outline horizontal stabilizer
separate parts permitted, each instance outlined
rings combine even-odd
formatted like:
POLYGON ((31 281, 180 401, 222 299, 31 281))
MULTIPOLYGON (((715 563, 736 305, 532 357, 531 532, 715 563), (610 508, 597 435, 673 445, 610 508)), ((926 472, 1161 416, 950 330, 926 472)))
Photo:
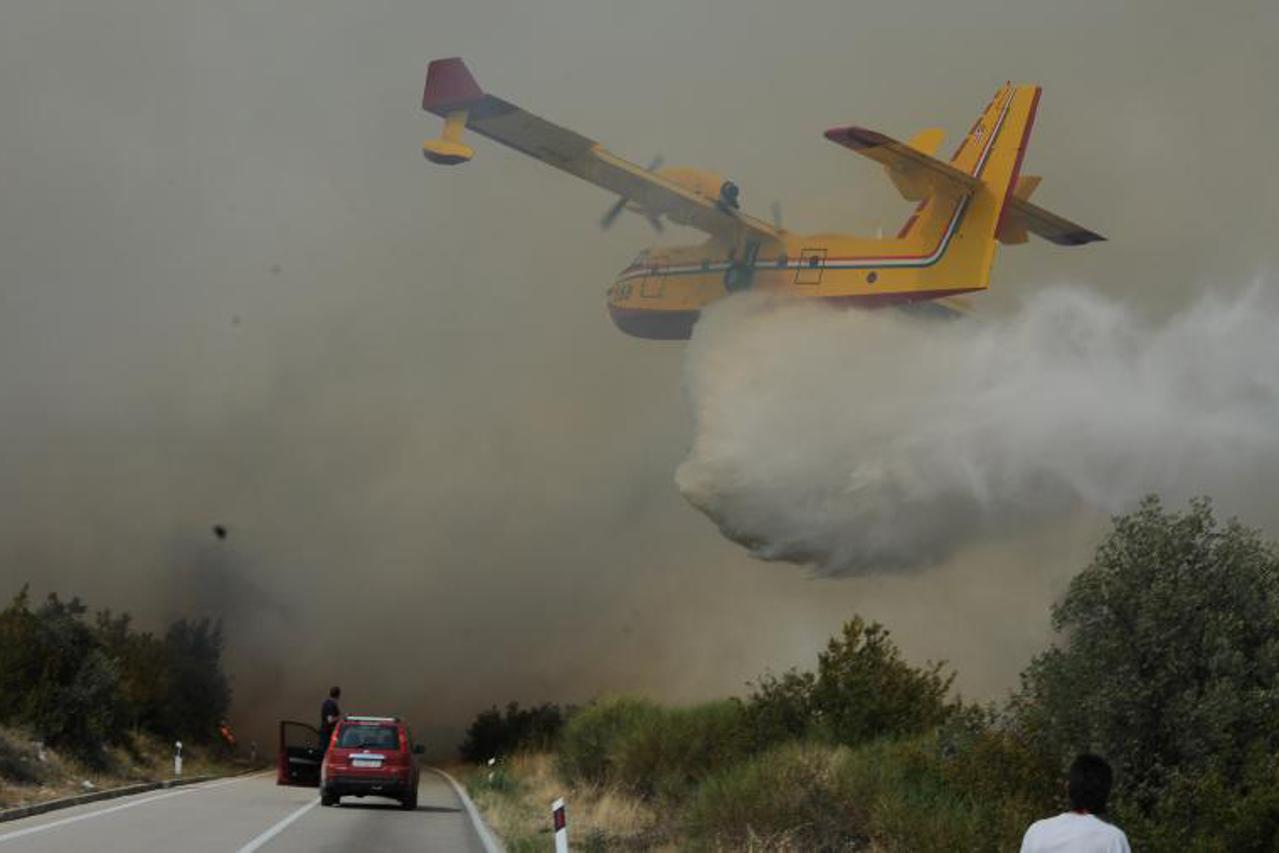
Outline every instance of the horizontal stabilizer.
POLYGON ((996 236, 1003 244, 1021 244, 1027 241, 1029 232, 1059 245, 1073 246, 1106 240, 1102 236, 1071 221, 1031 203, 1029 199, 1042 180, 1040 176, 1022 175, 1018 179, 1006 207, 996 236))
POLYGON ((855 126, 828 129, 824 135, 828 139, 880 163, 889 169, 895 183, 906 198, 918 201, 929 194, 922 187, 935 188, 939 185, 948 187, 963 194, 973 193, 981 184, 978 179, 920 150, 931 143, 934 151, 942 139, 937 131, 924 131, 912 141, 922 143, 919 147, 908 145, 879 132, 855 126))
POLYGON ((1012 223, 1012 227, 1019 226, 1057 245, 1074 246, 1105 240, 1106 238, 1084 227, 1029 202, 1014 196, 1008 202, 1004 222, 1001 226, 999 235, 1002 242, 1004 237, 1004 229, 1012 223))

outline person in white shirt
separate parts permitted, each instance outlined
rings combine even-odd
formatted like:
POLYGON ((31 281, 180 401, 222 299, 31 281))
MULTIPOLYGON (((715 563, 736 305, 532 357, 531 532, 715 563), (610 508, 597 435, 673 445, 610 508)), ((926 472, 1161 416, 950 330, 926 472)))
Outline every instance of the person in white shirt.
POLYGON ((1131 853, 1127 838, 1120 828, 1097 817, 1105 813, 1113 778, 1112 769, 1103 758, 1090 754, 1080 754, 1070 767, 1067 791, 1072 810, 1053 817, 1036 821, 1026 830, 1021 847, 1021 853, 1131 853))

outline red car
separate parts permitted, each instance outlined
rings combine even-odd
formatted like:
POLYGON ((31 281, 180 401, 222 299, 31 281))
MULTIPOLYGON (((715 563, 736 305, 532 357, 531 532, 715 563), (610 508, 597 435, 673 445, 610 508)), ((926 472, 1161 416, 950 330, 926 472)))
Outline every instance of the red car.
POLYGON ((321 805, 337 805, 341 797, 375 795, 399 800, 403 808, 410 810, 417 808, 419 770, 415 756, 423 752, 422 746, 414 744, 408 727, 399 717, 346 716, 338 723, 322 762, 320 780, 321 805))
POLYGON ((414 744, 410 728, 399 717, 386 717, 347 715, 338 722, 326 751, 319 742, 319 732, 309 725, 291 721, 281 721, 278 784, 319 785, 322 805, 335 806, 343 796, 381 796, 399 800, 404 809, 416 809, 419 771, 416 759, 423 751, 423 746, 414 744))

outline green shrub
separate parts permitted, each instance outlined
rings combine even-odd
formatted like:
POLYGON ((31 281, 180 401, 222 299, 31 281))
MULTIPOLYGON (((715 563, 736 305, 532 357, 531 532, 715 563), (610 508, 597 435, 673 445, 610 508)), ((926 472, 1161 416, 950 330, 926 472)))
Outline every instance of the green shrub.
POLYGON ((817 737, 820 719, 815 698, 816 675, 811 672, 792 669, 779 676, 767 673, 754 683, 754 690, 744 704, 753 744, 758 750, 794 740, 817 737))
POLYGON ((1117 823, 1144 849, 1159 851, 1206 850, 1214 851, 1279 850, 1279 765, 1274 757, 1257 752, 1244 771, 1242 784, 1233 784, 1217 771, 1197 772, 1175 771, 1154 807, 1148 810, 1121 796, 1113 809, 1117 823))
POLYGON ((686 708, 665 709, 643 699, 617 698, 592 705, 576 713, 565 727, 557 755, 557 766, 562 776, 570 782, 605 783, 617 784, 641 796, 678 796, 701 779, 747 756, 751 750, 751 740, 745 713, 740 703, 729 699, 686 708))
POLYGON ((942 776, 947 786, 977 804, 991 804, 995 807, 990 820, 1005 820, 1004 832, 1009 833, 1024 828, 1035 819, 1056 813, 1066 807, 1064 779, 1054 758, 1041 752, 1002 715, 991 709, 967 706, 957 709, 950 719, 936 730, 935 736, 942 776))
POLYGON ((921 733, 942 722, 956 707, 946 698, 954 678, 940 662, 916 668, 903 661, 886 627, 854 617, 819 655, 817 673, 790 671, 780 676, 766 675, 757 682, 747 704, 755 742, 759 748, 799 737, 819 737, 849 746, 884 736, 921 733))
POLYGON ((935 735, 925 735, 906 739, 877 741, 865 744, 850 752, 838 770, 837 787, 840 796, 866 809, 865 830, 876 849, 902 852, 1006 850, 1020 842, 1020 832, 1012 844, 991 834, 993 810, 967 796, 967 792, 946 783, 944 763, 935 735))
MULTIPOLYGON (((842 849, 865 846, 886 851, 1015 850, 1028 823, 1052 812, 1051 804, 1036 800, 1022 789, 1023 777, 1039 772, 1034 757, 1009 735, 982 726, 958 743, 936 731, 907 738, 881 739, 852 748, 812 742, 794 742, 774 748, 712 776, 698 788, 687 811, 686 830, 695 844, 734 848, 756 843, 787 844, 798 849, 842 849)), ((1044 796, 1043 780, 1036 778, 1032 789, 1044 796)))
POLYGON ((751 740, 744 711, 740 702, 725 700, 686 708, 665 709, 655 715, 635 716, 634 725, 619 734, 614 747, 613 780, 644 796, 658 794, 668 797, 680 796, 699 781, 724 767, 740 761, 751 753, 751 740))
POLYGON ((651 701, 622 697, 602 701, 581 709, 569 720, 564 729, 556 756, 557 770, 566 781, 600 784, 616 777, 618 749, 621 738, 633 731, 651 726, 663 715, 663 710, 651 701))
POLYGON ((863 845, 868 841, 868 803, 845 797, 840 789, 840 768, 847 758, 848 749, 821 744, 796 742, 779 746, 716 773, 698 787, 688 807, 685 828, 691 840, 703 846, 736 849, 762 843, 769 846, 789 845, 799 849, 842 849, 863 845))
POLYGON ((813 694, 815 706, 830 734, 839 743, 854 744, 887 735, 908 734, 925 731, 943 721, 953 708, 945 699, 955 674, 943 674, 944 664, 938 663, 915 668, 903 661, 886 628, 877 623, 865 624, 859 616, 844 625, 840 636, 830 639, 826 651, 821 653, 813 694))
POLYGON ((459 750, 462 758, 468 762, 478 763, 497 757, 507 756, 519 751, 547 751, 554 748, 564 725, 566 714, 558 705, 546 704, 522 709, 516 701, 507 705, 504 713, 494 706, 478 714, 469 727, 459 750))

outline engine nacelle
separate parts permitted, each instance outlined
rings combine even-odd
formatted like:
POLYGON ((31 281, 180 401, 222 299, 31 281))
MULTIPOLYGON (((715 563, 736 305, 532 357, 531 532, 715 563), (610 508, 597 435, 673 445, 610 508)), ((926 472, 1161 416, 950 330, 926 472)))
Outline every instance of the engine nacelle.
POLYGON ((735 183, 714 172, 690 167, 669 167, 658 170, 657 174, 685 189, 727 208, 737 209, 739 189, 735 183))

